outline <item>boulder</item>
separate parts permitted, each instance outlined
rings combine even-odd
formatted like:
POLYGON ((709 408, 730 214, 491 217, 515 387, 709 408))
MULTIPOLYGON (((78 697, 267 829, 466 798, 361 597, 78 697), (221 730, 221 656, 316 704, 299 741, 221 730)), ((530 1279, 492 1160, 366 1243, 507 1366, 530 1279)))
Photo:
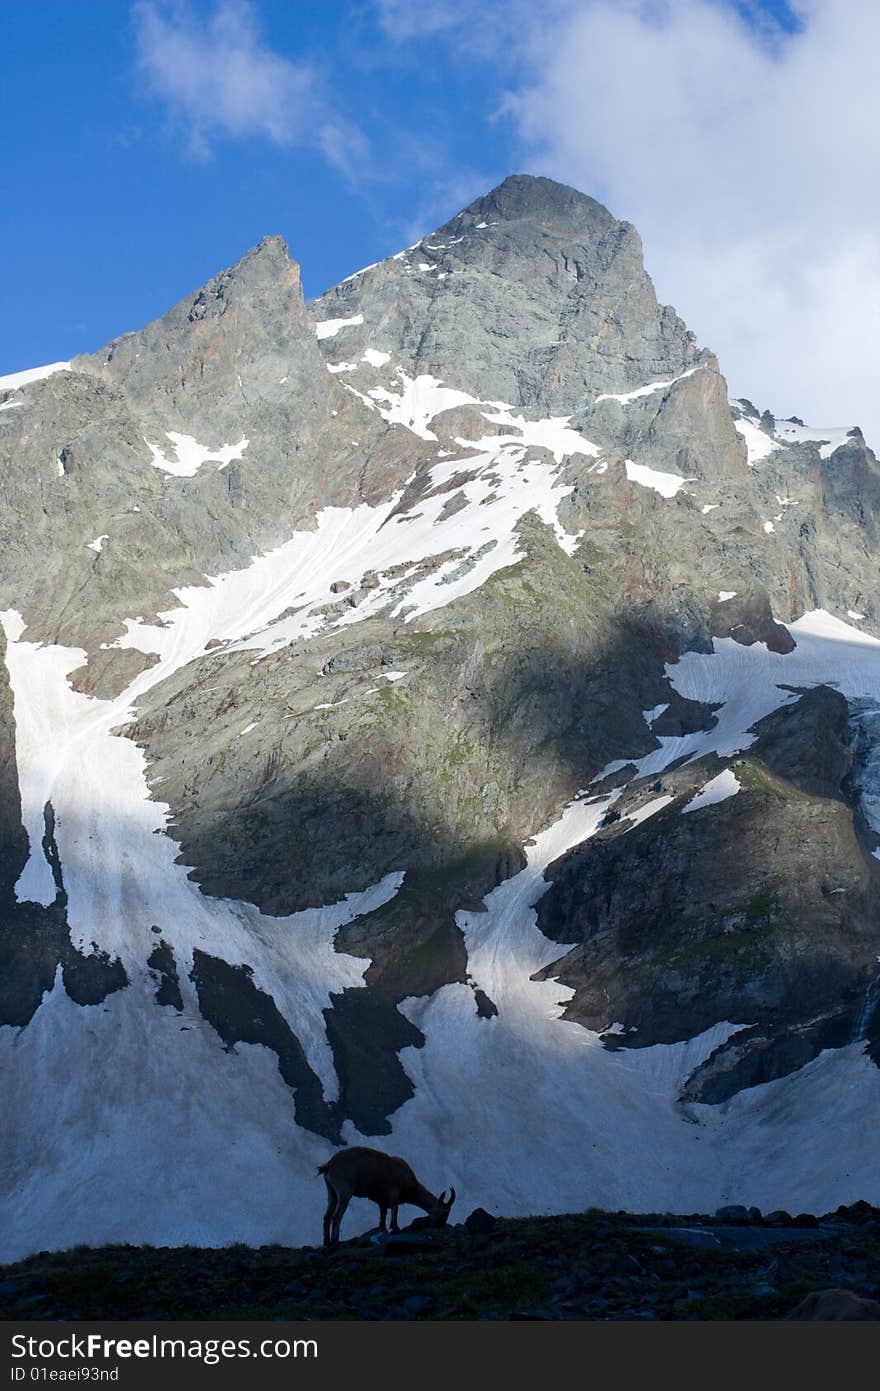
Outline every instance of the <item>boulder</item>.
POLYGON ((469 1214, 465 1221, 466 1230, 473 1236, 478 1235, 488 1235, 497 1227, 497 1219, 482 1207, 478 1207, 469 1214))
POLYGON ((788 1316, 789 1320, 810 1321, 859 1321, 880 1319, 880 1302, 842 1289, 829 1289, 812 1292, 803 1299, 788 1316))
POLYGON ((785 1210, 774 1210, 767 1215, 766 1220, 769 1225, 774 1226, 787 1226, 791 1225, 792 1221, 791 1215, 785 1210))
POLYGON ((720 1207, 716 1210, 715 1215, 716 1220, 723 1222, 738 1223, 748 1223, 751 1219, 750 1210, 742 1205, 728 1205, 720 1207))
POLYGON ((818 1228, 819 1224, 818 1218, 814 1214, 808 1213, 801 1213, 792 1219, 792 1225, 801 1228, 818 1228))

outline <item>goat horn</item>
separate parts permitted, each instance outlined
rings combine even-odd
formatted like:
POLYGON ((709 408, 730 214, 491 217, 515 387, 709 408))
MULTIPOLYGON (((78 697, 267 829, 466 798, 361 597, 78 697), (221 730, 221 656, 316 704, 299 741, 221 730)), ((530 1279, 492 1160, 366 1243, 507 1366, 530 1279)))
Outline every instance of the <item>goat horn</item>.
POLYGON ((456 1194, 454 1187, 450 1187, 450 1195, 448 1201, 445 1205, 450 1209, 455 1199, 456 1194))

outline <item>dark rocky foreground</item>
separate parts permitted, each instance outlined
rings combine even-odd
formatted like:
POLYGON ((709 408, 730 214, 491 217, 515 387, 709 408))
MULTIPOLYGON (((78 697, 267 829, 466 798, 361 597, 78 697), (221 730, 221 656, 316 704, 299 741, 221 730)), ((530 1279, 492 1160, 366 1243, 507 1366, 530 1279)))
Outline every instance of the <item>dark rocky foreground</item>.
POLYGON ((723 1208, 713 1216, 635 1215, 597 1211, 552 1217, 497 1220, 478 1210, 463 1223, 439 1232, 409 1229, 394 1238, 358 1237, 334 1249, 230 1246, 220 1249, 114 1246, 38 1254, 0 1270, 0 1317, 7 1319, 305 1319, 774 1320, 790 1317, 832 1319, 880 1316, 880 1210, 859 1202, 821 1218, 723 1208))

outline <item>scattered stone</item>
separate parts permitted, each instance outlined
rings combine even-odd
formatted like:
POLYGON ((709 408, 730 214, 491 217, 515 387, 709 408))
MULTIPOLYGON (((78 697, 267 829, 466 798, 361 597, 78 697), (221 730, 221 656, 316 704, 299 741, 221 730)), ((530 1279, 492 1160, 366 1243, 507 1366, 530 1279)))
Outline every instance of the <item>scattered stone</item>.
POLYGON ((478 1207, 471 1212, 465 1221, 465 1226, 470 1235, 486 1235, 494 1231, 497 1225, 497 1219, 482 1207, 478 1207))
POLYGON ((880 1320, 880 1302, 860 1296, 850 1291, 841 1289, 830 1289, 819 1291, 815 1291, 805 1297, 792 1311, 787 1317, 791 1320, 814 1321, 851 1321, 880 1320))
POLYGON ((859 1200, 849 1205, 840 1205, 837 1210, 837 1215, 844 1218, 848 1221, 861 1223, 876 1220, 880 1215, 880 1211, 864 1200, 859 1200))
POLYGON ((486 994, 482 989, 476 988, 474 992, 474 997, 478 1016, 482 1019, 490 1019, 498 1016, 498 1009, 495 1003, 486 994))
POLYGON ((799 1228, 818 1228, 819 1224, 818 1218, 814 1214, 806 1213, 801 1213, 792 1219, 792 1225, 799 1228))
POLYGON ((727 1205, 717 1209, 715 1213, 715 1218, 720 1221, 724 1222, 739 1223, 747 1223, 750 1219, 750 1211, 745 1206, 739 1205, 727 1205))

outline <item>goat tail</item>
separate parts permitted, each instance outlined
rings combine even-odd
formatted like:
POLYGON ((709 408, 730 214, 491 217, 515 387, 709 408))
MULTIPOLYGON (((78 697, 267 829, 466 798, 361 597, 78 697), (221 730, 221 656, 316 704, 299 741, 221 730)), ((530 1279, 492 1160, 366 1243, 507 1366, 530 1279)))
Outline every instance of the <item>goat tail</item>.
POLYGON ((329 1167, 330 1161, 328 1160, 323 1164, 319 1165, 316 1170, 317 1174, 321 1175, 325 1174, 329 1167))

